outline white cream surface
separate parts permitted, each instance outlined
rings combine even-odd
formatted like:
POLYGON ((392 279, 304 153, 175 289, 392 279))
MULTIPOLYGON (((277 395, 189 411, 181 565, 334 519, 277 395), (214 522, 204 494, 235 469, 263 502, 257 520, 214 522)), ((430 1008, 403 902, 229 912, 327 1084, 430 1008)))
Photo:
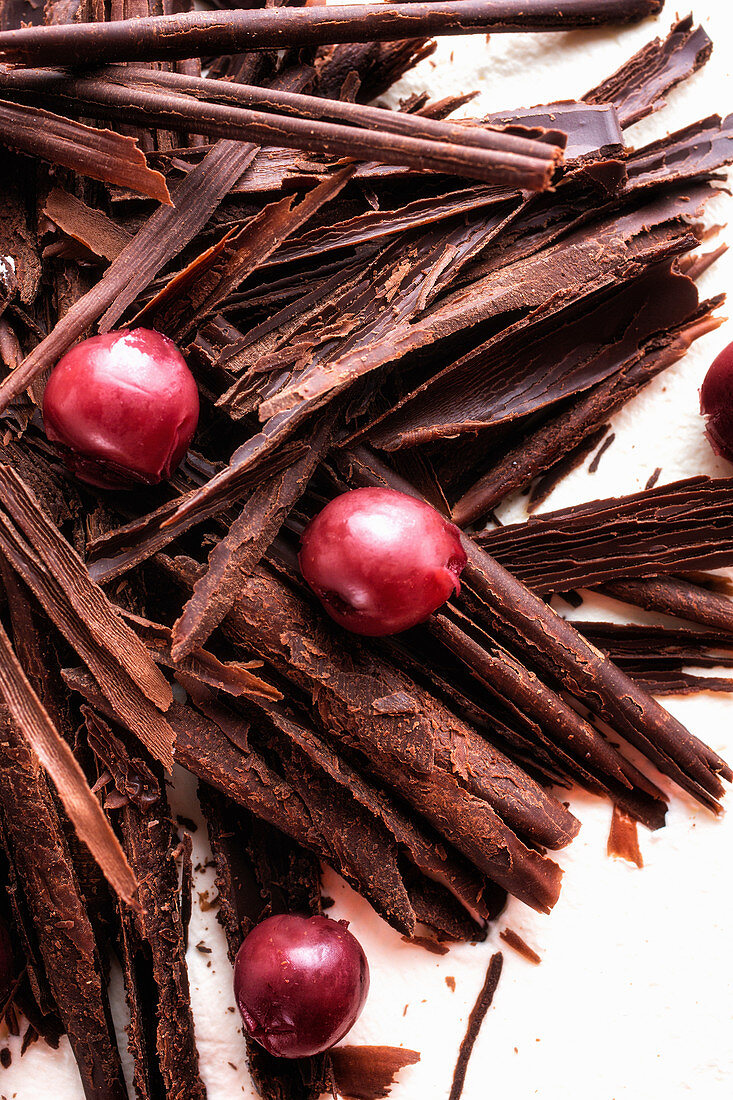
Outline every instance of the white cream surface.
MULTIPOLYGON (((718 820, 658 779, 671 796, 667 827, 655 834, 640 829, 643 870, 605 855, 611 806, 579 792, 569 799, 583 826, 578 839, 557 857, 565 872, 562 896, 551 916, 541 916, 512 901, 484 945, 452 947, 442 958, 403 942, 332 871, 326 871, 323 891, 337 899, 331 915, 349 918, 370 959, 372 984, 367 1006, 348 1042, 401 1045, 421 1051, 421 1063, 402 1071, 392 1091, 392 1100, 447 1100, 458 1047, 492 952, 504 950, 504 973, 469 1066, 464 1100, 568 1100, 729 1100, 733 1093, 733 984, 730 959, 733 946, 733 814, 718 820), (501 943, 498 933, 508 925, 543 956, 535 968, 501 943)), ((399 96, 428 88, 435 97, 479 88, 482 96, 464 112, 479 113, 579 96, 615 69, 655 33, 666 34, 676 11, 670 4, 660 18, 626 30, 444 39, 435 55, 401 82, 399 96)), ((730 477, 731 466, 713 456, 703 436, 697 392, 711 359, 733 338, 733 323, 705 337, 612 420, 615 439, 595 474, 588 474, 589 461, 558 485, 541 510, 639 490, 659 465, 662 483, 699 473, 730 477)), ((202 1071, 211 1100, 253 1097, 231 987, 231 971, 214 911, 203 911, 195 894, 188 958, 202 1071), (211 955, 195 950, 203 940, 211 955)), ((712 60, 703 72, 669 96, 667 109, 630 131, 627 139, 636 145, 707 115, 733 109, 730 51, 733 15, 729 0, 699 0, 695 13, 717 44, 712 60)), ((0 1095, 8 1100, 81 1100, 83 1093, 67 1042, 55 1053, 38 1042, 20 1059, 19 1040, 2 1039, 12 1049, 12 1067, 0 1071, 0 1095)), ((733 706, 727 697, 707 693, 665 701, 674 714, 728 759, 733 760, 733 706)), ((733 287, 733 251, 700 280, 703 296, 733 287)), ((179 771, 171 795, 176 811, 199 820, 192 779, 179 771)), ((599 601, 580 609, 581 616, 618 618, 622 605, 599 601)), ((733 200, 724 194, 708 211, 710 224, 723 223, 733 215, 733 200)), ((206 862, 205 830, 201 824, 195 835, 194 862, 206 862)), ((212 871, 197 876, 196 892, 214 894, 212 871)), ((124 1023, 119 975, 114 981, 115 1014, 124 1023)), ((523 518, 521 502, 505 510, 505 517, 523 518)))

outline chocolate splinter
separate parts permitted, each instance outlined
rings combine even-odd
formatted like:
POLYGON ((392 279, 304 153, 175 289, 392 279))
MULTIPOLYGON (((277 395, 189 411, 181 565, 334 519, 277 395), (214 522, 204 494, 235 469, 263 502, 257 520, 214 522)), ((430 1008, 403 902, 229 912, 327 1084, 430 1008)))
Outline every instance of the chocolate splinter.
POLYGON ((663 9, 663 0, 539 0, 525 0, 520 4, 507 0, 452 0, 434 3, 386 4, 199 12, 93 24, 84 23, 19 29, 0 33, 0 59, 29 64, 68 64, 69 57, 83 59, 85 66, 108 61, 143 61, 200 57, 216 54, 235 54, 245 50, 326 45, 349 42, 395 41, 424 36, 507 32, 556 31, 636 22, 663 9))

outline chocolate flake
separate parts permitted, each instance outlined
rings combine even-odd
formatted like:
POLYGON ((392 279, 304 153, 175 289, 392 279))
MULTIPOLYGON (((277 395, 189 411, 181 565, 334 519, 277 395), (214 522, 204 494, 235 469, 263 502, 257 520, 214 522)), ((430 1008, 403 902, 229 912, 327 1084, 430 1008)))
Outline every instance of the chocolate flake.
POLYGON ((335 1081, 340 1095, 346 1100, 382 1100, 388 1096, 397 1075, 404 1067, 418 1063, 421 1059, 418 1052, 400 1047, 346 1045, 334 1048, 331 1053, 335 1081))
POLYGON ((611 824, 607 845, 607 854, 611 857, 620 858, 635 864, 639 868, 643 868, 643 861, 638 841, 637 823, 614 803, 611 824))
MULTIPOLYGON (((508 927, 500 931, 499 936, 506 944, 512 948, 526 960, 534 965, 539 965, 541 962, 541 956, 533 949, 512 929, 508 927)), ((634 826, 637 824, 633 822, 634 826)))

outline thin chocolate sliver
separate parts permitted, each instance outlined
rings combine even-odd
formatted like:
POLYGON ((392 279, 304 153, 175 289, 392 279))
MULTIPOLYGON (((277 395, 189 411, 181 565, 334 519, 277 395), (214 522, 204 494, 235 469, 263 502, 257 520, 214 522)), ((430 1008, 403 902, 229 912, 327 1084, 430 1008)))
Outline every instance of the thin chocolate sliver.
POLYGON ((500 938, 509 946, 511 947, 527 961, 535 965, 541 964, 541 956, 532 948, 512 929, 508 927, 499 932, 500 938))
POLYGON ((340 1095, 347 1100, 382 1100, 388 1096, 397 1075, 404 1067, 418 1063, 420 1059, 419 1052, 402 1047, 345 1045, 334 1048, 331 1053, 335 1081, 340 1095))
POLYGON ((502 973, 503 957, 501 953, 496 953, 491 958, 484 983, 477 1000, 470 1013, 466 1032, 461 1044, 453 1076, 449 1100, 460 1100, 462 1095, 469 1062, 475 1043, 484 1020, 493 1000, 502 973))

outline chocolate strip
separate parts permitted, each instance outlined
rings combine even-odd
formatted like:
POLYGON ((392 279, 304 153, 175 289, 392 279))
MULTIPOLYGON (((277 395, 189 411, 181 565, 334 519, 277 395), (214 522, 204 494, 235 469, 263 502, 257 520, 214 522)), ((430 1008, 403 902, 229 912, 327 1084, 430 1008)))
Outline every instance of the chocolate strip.
POLYGON ((58 188, 54 188, 47 197, 43 211, 62 231, 81 243, 98 257, 113 261, 130 241, 130 234, 100 210, 89 207, 75 196, 58 188))
POLYGON ((69 57, 83 57, 86 65, 109 61, 162 60, 238 52, 242 50, 354 42, 392 41, 421 36, 517 31, 566 31, 570 28, 633 23, 660 11, 664 0, 565 0, 560 6, 553 0, 527 0, 520 6, 505 0, 452 0, 448 3, 412 3, 407 10, 402 4, 337 6, 327 11, 296 8, 194 13, 120 22, 32 28, 0 33, 0 58, 8 61, 47 65, 67 63, 69 57))
MULTIPOLYGON (((709 311, 723 303, 718 299, 701 307, 690 321, 650 340, 623 362, 616 373, 572 402, 570 407, 541 425, 511 448, 458 499, 451 511, 454 522, 463 527, 484 516, 507 496, 524 488, 538 475, 561 463, 567 455, 570 460, 578 447, 578 441, 591 438, 606 424, 610 416, 639 392, 659 373, 680 360, 694 340, 719 326, 721 320, 710 316, 709 311)), ((535 507, 543 498, 533 491, 531 503, 535 507)))
MULTIPOLYGON (((165 1100, 205 1100, 206 1091, 199 1075, 184 949, 177 866, 173 852, 178 842, 170 818, 162 772, 159 768, 155 776, 157 791, 148 782, 148 796, 142 809, 139 800, 129 800, 121 813, 121 832, 126 853, 140 883, 140 910, 135 914, 121 913, 126 957, 126 985, 134 982, 139 986, 135 992, 128 989, 128 1002, 142 1015, 142 1027, 133 1027, 131 1034, 133 1053, 135 1057, 135 1088, 140 1095, 153 1097, 157 1091, 157 1080, 162 1079, 165 1100), (136 1038, 146 1044, 147 1049, 139 1050, 136 1038)), ((115 737, 98 715, 91 719, 99 737, 115 737)), ((120 766, 129 774, 135 763, 123 752, 120 766)))
MULTIPOLYGON (((484 873, 539 909, 551 906, 557 883, 553 865, 529 852, 500 818, 494 806, 519 828, 554 845, 567 843, 574 833, 575 821, 513 764, 502 781, 508 762, 433 699, 382 660, 375 668, 376 653, 361 657, 359 649, 347 655, 310 611, 271 577, 256 572, 226 618, 224 628, 234 639, 263 649, 282 672, 310 692, 331 735, 356 748, 363 766, 388 786, 393 787, 484 873), (372 706, 379 697, 401 693, 406 700, 404 713, 381 713, 372 706), (479 838, 492 836, 491 847, 479 838), (306 647, 303 637, 313 639, 306 647)), ((178 560, 178 567, 193 580, 190 567, 178 560)))
MULTIPOLYGON (((174 704, 169 715, 176 734, 176 761, 200 779, 275 827, 330 864, 370 902, 378 913, 401 932, 412 934, 415 916, 400 876, 392 873, 394 854, 384 842, 384 833, 376 830, 370 816, 362 815, 358 832, 356 822, 350 835, 351 846, 342 843, 343 818, 313 818, 297 791, 239 736, 236 746, 215 720, 190 707, 174 704)), ((69 687, 79 692, 97 709, 113 720, 114 716, 92 679, 83 669, 63 671, 64 678, 69 687)), ((333 815, 333 797, 321 803, 333 815)), ((353 803, 349 821, 355 816, 353 803)), ((238 730, 246 728, 240 720, 238 730)), ((301 773, 298 784, 304 781, 301 773)))
POLYGON ((477 1000, 470 1013, 465 1036, 462 1042, 454 1071, 449 1100, 459 1100, 462 1095, 469 1061, 483 1021, 492 1003, 502 973, 503 957, 499 952, 491 957, 484 983, 477 1000))
POLYGON ((87 1100, 128 1100, 94 936, 51 794, 29 747, 8 721, 0 722, 0 790, 4 827, 11 844, 13 860, 23 885, 23 892, 32 916, 48 981, 80 1071, 82 1085, 87 1100))
POLYGON ((511 525, 479 537, 480 545, 531 588, 544 594, 639 577, 674 575, 687 570, 717 568, 729 565, 733 554, 733 518, 730 513, 733 496, 733 479, 711 479, 699 476, 621 497, 595 501, 532 518, 525 524, 511 525))
MULTIPOLYGON (((461 603, 511 651, 521 654, 533 668, 542 670, 553 683, 557 681, 644 753, 657 767, 714 812, 721 810, 717 800, 724 792, 719 776, 729 781, 733 775, 728 765, 712 750, 697 739, 581 635, 481 547, 508 527, 481 539, 481 545, 464 535, 462 540, 469 561, 462 575, 461 603)), ((422 499, 412 486, 364 448, 359 450, 354 457, 361 484, 384 484, 422 499)), ((609 538, 608 527, 595 517, 596 531, 602 528, 605 542, 609 538)), ((533 518, 521 527, 528 528, 540 521, 533 518)), ((692 479, 694 484, 706 483, 706 479, 692 479)))
POLYGON ((403 1047, 373 1046, 356 1046, 347 1044, 336 1048, 331 1053, 335 1081, 340 1095, 350 1100, 382 1100, 388 1096, 397 1075, 404 1067, 418 1063, 420 1059, 420 1053, 403 1047))
POLYGON ((101 591, 90 579, 81 562, 54 526, 46 518, 36 499, 10 467, 0 466, 0 480, 5 508, 12 509, 12 519, 0 509, 0 550, 39 600, 49 616, 74 647, 93 673, 103 691, 154 755, 168 767, 172 765, 172 732, 157 707, 166 705, 171 698, 169 686, 142 645, 101 591))
POLYGON ((631 126, 664 105, 664 96, 673 88, 691 76, 706 64, 712 52, 712 42, 702 27, 693 28, 692 15, 674 24, 667 38, 663 41, 657 38, 645 46, 614 74, 584 96, 584 101, 590 104, 613 103, 623 127, 631 126))
POLYGON ((40 158, 52 164, 67 168, 92 178, 124 187, 169 205, 171 201, 164 177, 160 173, 149 168, 144 155, 134 138, 121 135, 109 130, 100 130, 52 113, 37 106, 31 107, 18 103, 0 102, 0 142, 19 152, 40 158))

